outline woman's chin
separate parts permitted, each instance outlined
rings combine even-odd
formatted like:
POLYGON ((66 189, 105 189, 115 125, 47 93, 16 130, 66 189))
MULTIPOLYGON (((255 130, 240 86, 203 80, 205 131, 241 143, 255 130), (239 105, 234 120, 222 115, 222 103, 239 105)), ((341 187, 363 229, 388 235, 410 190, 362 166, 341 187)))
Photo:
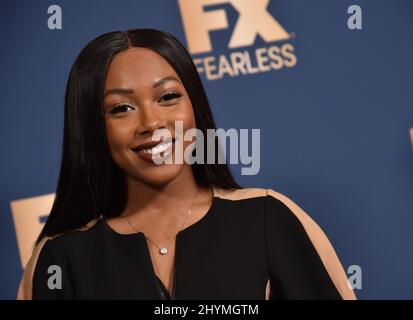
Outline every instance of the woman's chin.
POLYGON ((156 166, 146 167, 144 172, 139 172, 132 175, 138 180, 146 184, 151 185, 161 185, 166 184, 171 181, 175 179, 179 175, 183 168, 183 165, 171 164, 162 164, 164 165, 156 166))

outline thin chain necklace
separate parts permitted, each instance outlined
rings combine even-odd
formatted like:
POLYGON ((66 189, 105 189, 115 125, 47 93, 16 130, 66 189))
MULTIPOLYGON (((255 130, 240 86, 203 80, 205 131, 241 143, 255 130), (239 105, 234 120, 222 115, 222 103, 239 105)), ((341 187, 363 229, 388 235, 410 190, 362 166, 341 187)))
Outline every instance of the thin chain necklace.
MULTIPOLYGON (((146 239, 147 239, 152 243, 159 249, 159 253, 162 255, 164 255, 168 253, 168 249, 165 246, 161 247, 159 246, 153 241, 148 237, 145 234, 146 239)), ((194 203, 197 197, 198 193, 198 189, 197 187, 197 191, 193 201, 181 227, 178 232, 181 231, 187 220, 190 214, 194 203)), ((127 217, 123 217, 130 226, 133 229, 137 232, 140 232, 133 223, 134 222, 130 221, 127 217)), ((166 239, 167 240, 175 236, 171 236, 166 239)))

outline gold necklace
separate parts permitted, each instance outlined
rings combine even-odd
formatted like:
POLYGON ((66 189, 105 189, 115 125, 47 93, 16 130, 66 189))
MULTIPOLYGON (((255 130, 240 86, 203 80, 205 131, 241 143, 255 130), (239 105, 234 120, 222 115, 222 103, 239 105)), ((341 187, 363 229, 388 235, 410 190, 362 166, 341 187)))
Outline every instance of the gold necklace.
MULTIPOLYGON (((167 254, 168 253, 168 249, 165 246, 161 247, 159 246, 153 241, 148 237, 145 234, 146 239, 147 239, 151 242, 159 249, 159 253, 163 255, 167 254)), ((197 191, 193 201, 187 214, 181 227, 178 232, 181 231, 187 220, 187 219, 191 212, 191 210, 196 199, 198 194, 198 189, 197 187, 197 191)), ((124 217, 124 218, 129 225, 137 232, 140 232, 133 223, 134 222, 130 221, 127 217, 124 217)), ((165 240, 168 240, 174 236, 170 236, 172 237, 169 237, 165 240)))

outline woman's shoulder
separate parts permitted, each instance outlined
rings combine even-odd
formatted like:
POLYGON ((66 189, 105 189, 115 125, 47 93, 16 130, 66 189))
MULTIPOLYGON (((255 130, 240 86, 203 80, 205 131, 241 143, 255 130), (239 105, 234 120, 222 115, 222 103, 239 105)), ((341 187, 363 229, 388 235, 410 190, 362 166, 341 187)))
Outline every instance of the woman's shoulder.
POLYGON ((325 233, 313 218, 306 212, 294 201, 284 194, 270 188, 254 188, 226 189, 214 188, 215 195, 220 198, 233 201, 242 200, 251 200, 258 204, 263 208, 266 224, 266 233, 269 240, 277 238, 273 235, 287 234, 284 240, 289 239, 294 242, 294 234, 301 236, 304 232, 316 251, 336 287, 344 299, 355 299, 354 293, 348 284, 346 274, 333 246, 325 233))
POLYGON ((32 252, 32 254, 25 267, 19 286, 17 296, 17 300, 26 300, 32 298, 32 283, 35 270, 41 255, 46 249, 50 251, 54 254, 58 254, 66 248, 71 248, 75 249, 80 247, 78 246, 73 246, 74 241, 81 245, 82 238, 87 238, 90 234, 90 232, 96 224, 101 220, 97 218, 90 221, 84 225, 76 229, 50 236, 43 237, 35 246, 32 252))
POLYGON ((287 196, 270 188, 245 187, 238 189, 230 189, 214 188, 215 197, 229 201, 230 204, 237 203, 237 209, 232 213, 238 216, 243 213, 250 218, 259 219, 264 218, 267 229, 277 233, 279 228, 286 229, 290 229, 303 227, 313 239, 319 238, 319 235, 323 233, 317 224, 303 209, 287 196))
MULTIPOLYGON (((303 212, 299 206, 289 198, 283 194, 269 188, 249 187, 227 189, 214 187, 214 196, 228 203, 229 206, 236 205, 236 210, 233 210, 233 214, 237 214, 237 216, 243 213, 250 218, 256 218, 271 215, 269 218, 283 218, 285 219, 304 218, 303 212)), ((309 219, 306 215, 304 219, 309 219)))
POLYGON ((276 214, 291 215, 299 220, 302 224, 307 225, 315 223, 313 219, 294 201, 284 194, 270 188, 264 188, 250 187, 235 189, 237 188, 227 189, 214 187, 214 195, 221 199, 233 201, 244 200, 261 200, 260 204, 264 207, 268 214, 276 214))
POLYGON ((227 189, 216 187, 214 187, 214 196, 227 200, 239 200, 250 199, 260 197, 265 197, 267 194, 267 190, 269 189, 259 188, 235 188, 227 189))
POLYGON ((45 236, 36 246, 33 253, 37 252, 37 247, 41 247, 40 252, 46 245, 49 250, 68 253, 67 250, 79 250, 79 248, 84 248, 88 242, 92 239, 96 237, 99 233, 102 218, 96 218, 77 228, 53 235, 49 236, 45 236))
POLYGON ((268 201, 273 204, 267 207, 267 218, 273 223, 269 227, 274 227, 282 221, 286 227, 287 232, 295 234, 304 232, 317 253, 331 279, 343 298, 352 300, 356 299, 355 295, 348 282, 346 273, 331 242, 326 234, 316 221, 294 201, 285 195, 272 189, 267 189, 268 201))
POLYGON ((255 203, 259 206, 263 206, 270 212, 276 212, 280 213, 279 210, 273 210, 271 209, 279 208, 283 207, 288 209, 288 211, 301 219, 307 219, 309 218, 297 204, 287 196, 273 189, 269 188, 249 187, 225 189, 223 188, 214 187, 214 196, 224 200, 235 201, 239 201, 246 202, 250 201, 255 203))
POLYGON ((275 189, 267 188, 252 187, 234 188, 227 189, 216 187, 214 187, 214 195, 217 197, 228 200, 238 200, 253 199, 258 198, 267 197, 286 203, 291 204, 293 201, 283 194, 274 190, 275 189))

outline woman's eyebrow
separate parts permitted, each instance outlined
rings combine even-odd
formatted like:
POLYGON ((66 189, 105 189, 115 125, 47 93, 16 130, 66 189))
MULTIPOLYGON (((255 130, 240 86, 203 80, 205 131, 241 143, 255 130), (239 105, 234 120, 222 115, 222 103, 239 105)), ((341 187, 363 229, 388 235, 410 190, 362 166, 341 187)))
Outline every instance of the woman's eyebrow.
POLYGON ((111 94, 133 94, 134 92, 134 90, 130 88, 116 88, 114 89, 110 89, 108 90, 104 93, 104 97, 111 94))
POLYGON ((156 81, 152 84, 153 88, 155 88, 168 81, 174 80, 178 82, 180 82, 176 77, 172 76, 168 76, 160 80, 156 81))
MULTIPOLYGON (((135 91, 131 88, 113 88, 115 89, 111 89, 107 90, 104 94, 104 97, 111 94, 133 94, 134 92, 135 91)), ((159 86, 168 81, 174 80, 180 83, 180 82, 176 77, 172 76, 168 76, 166 77, 161 79, 154 82, 153 81, 152 87, 155 88, 159 86)))

